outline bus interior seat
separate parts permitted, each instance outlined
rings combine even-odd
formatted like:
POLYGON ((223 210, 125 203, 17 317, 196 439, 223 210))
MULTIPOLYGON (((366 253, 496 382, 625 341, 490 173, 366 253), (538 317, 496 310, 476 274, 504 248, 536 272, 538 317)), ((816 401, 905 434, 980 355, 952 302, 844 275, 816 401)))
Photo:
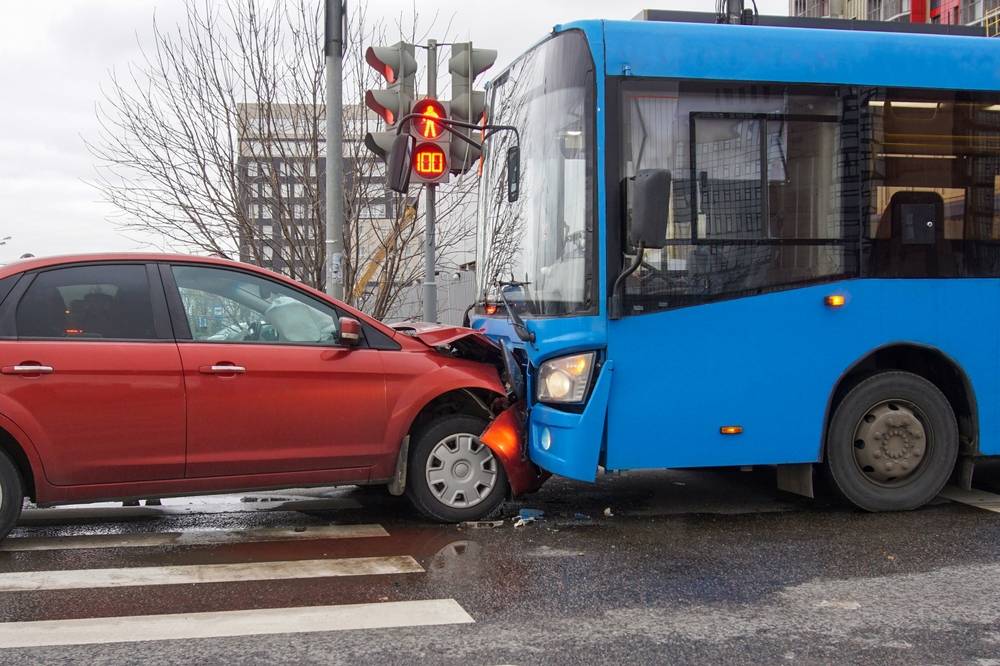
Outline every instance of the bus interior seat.
POLYGON ((872 242, 872 275, 879 277, 926 277, 955 275, 955 260, 950 243, 944 239, 944 203, 940 193, 923 191, 899 191, 893 195, 880 221, 872 242))

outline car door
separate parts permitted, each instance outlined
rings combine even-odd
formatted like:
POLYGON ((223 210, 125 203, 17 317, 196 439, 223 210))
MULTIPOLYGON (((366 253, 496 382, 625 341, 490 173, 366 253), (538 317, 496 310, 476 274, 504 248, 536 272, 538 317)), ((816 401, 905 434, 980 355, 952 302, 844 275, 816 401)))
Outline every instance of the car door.
POLYGON ((24 429, 41 456, 46 477, 54 485, 94 484, 183 478, 185 453, 185 401, 180 359, 172 337, 162 288, 155 268, 138 262, 58 267, 24 275, 5 302, 2 315, 5 339, 0 342, 0 409, 24 429))
POLYGON ((165 265, 160 269, 166 280, 178 337, 187 393, 188 435, 187 476, 192 477, 223 476, 330 469, 365 468, 388 453, 384 437, 387 412, 385 379, 378 351, 339 344, 337 309, 289 286, 246 271, 206 265, 165 265))

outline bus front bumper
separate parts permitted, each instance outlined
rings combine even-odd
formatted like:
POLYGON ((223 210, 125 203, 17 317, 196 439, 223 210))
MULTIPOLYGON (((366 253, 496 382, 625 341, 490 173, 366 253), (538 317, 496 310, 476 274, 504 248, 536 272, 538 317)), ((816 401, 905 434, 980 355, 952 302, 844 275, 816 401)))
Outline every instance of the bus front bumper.
POLYGON ((604 442, 606 417, 614 363, 607 361, 603 365, 585 408, 581 413, 566 412, 540 403, 533 406, 527 418, 521 404, 508 408, 490 424, 480 439, 503 461, 514 495, 537 489, 550 473, 579 480, 593 482, 596 478, 597 469, 604 442), (536 465, 545 471, 539 477, 536 465), (528 436, 527 447, 524 441, 525 432, 528 436))

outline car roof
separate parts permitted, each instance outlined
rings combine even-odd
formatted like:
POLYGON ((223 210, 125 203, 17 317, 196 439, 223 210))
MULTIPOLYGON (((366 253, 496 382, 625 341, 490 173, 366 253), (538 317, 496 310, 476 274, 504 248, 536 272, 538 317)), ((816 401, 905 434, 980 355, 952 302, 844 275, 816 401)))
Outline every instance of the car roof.
POLYGON ((146 262, 175 261, 192 262, 235 267, 278 275, 259 267, 218 257, 211 257, 166 253, 122 252, 124 253, 93 253, 58 255, 25 259, 19 260, 0 267, 0 279, 18 273, 68 264, 90 263, 97 262, 146 262))

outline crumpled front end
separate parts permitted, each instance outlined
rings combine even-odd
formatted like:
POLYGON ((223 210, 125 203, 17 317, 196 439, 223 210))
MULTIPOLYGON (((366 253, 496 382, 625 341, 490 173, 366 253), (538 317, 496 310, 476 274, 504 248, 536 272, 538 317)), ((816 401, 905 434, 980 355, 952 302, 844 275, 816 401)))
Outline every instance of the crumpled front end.
POLYGON ((501 461, 507 474, 513 496, 537 491, 550 475, 539 468, 529 459, 526 446, 524 425, 525 417, 522 404, 518 403, 506 409, 490 423, 480 438, 501 461))

